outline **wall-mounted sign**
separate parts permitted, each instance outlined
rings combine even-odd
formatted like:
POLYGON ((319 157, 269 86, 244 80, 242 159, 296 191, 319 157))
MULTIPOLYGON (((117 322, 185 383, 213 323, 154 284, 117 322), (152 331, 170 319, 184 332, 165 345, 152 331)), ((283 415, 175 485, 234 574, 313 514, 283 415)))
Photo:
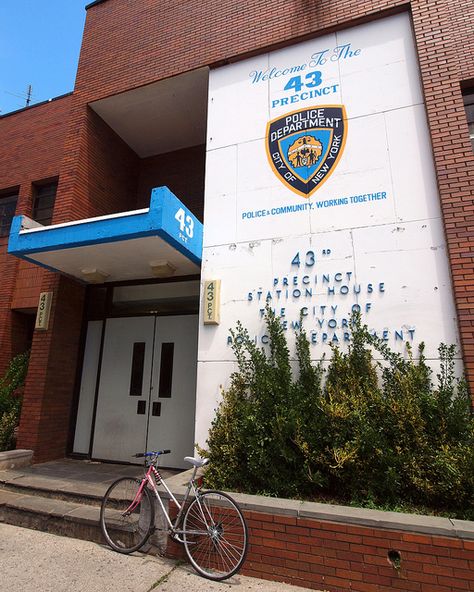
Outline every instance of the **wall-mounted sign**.
POLYGON ((35 325, 35 329, 40 330, 47 330, 49 325, 50 314, 53 294, 53 292, 44 292, 40 294, 35 325))
POLYGON ((304 197, 308 197, 327 179, 334 169, 342 154, 346 138, 346 117, 344 105, 321 105, 314 108, 306 108, 288 113, 268 123, 266 136, 267 156, 270 164, 276 176, 293 191, 304 197))
POLYGON ((221 280, 207 280, 204 284, 204 325, 209 324, 216 325, 220 323, 220 288, 221 280))
POLYGON ((437 360, 439 343, 458 343, 456 319, 435 171, 416 51, 409 14, 403 13, 324 35, 210 70, 209 78, 208 127, 202 277, 219 277, 224 284, 221 324, 199 335, 198 409, 195 440, 204 442, 221 389, 236 366, 231 344, 240 337, 235 331, 240 321, 257 348, 270 343, 264 318, 266 304, 279 316, 293 357, 301 322, 309 340, 312 360, 330 356, 330 344, 349 347, 351 313, 358 310, 371 331, 401 354, 409 341, 415 353, 417 344, 424 340, 426 359, 437 360))
POLYGON ((292 346, 301 316, 311 344, 311 354, 315 360, 327 355, 329 345, 349 343, 351 312, 360 310, 370 330, 402 352, 407 341, 415 345, 423 339, 427 358, 436 359, 439 342, 457 343, 458 339, 449 268, 417 58, 409 14, 398 14, 213 69, 209 79, 208 131, 203 262, 203 277, 218 277, 226 284, 220 325, 200 339, 200 361, 233 361, 233 351, 221 345, 233 343, 228 331, 240 321, 259 347, 269 341, 263 319, 267 304, 278 314, 292 346))

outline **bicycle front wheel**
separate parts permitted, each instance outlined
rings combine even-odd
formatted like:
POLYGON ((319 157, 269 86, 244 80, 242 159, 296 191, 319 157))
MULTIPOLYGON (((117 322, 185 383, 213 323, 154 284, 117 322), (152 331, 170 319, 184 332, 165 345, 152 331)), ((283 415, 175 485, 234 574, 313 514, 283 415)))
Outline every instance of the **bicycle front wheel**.
POLYGON ((224 580, 235 574, 244 562, 248 546, 248 531, 243 514, 233 499, 227 494, 217 491, 207 491, 195 497, 186 512, 183 523, 183 541, 188 558, 195 570, 202 576, 212 580, 224 580))
POLYGON ((125 477, 117 480, 108 489, 103 499, 100 514, 100 523, 103 534, 108 544, 115 550, 121 553, 131 553, 141 548, 148 539, 153 530, 154 522, 154 507, 150 493, 146 487, 138 494, 141 481, 133 478, 125 477))

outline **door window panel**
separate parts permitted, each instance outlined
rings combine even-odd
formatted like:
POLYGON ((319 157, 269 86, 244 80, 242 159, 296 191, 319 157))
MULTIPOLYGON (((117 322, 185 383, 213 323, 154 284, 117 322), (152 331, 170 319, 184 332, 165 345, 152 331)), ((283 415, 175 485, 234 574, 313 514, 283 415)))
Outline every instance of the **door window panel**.
POLYGON ((130 388, 129 392, 130 396, 136 396, 141 397, 143 392, 143 378, 145 358, 145 342, 134 342, 133 347, 131 371, 130 388))
POLYGON ((172 388, 173 361, 174 355, 174 343, 162 343, 161 350, 160 372, 159 385, 159 398, 171 398, 172 388))

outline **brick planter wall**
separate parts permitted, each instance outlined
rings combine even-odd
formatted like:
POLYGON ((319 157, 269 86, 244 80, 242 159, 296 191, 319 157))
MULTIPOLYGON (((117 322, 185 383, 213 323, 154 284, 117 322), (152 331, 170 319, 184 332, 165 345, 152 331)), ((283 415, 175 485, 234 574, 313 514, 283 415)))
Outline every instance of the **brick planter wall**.
POLYGON ((474 590, 474 540, 466 540, 459 538, 373 527, 367 527, 334 522, 256 512, 248 512, 247 516, 250 529, 250 550, 243 573, 257 577, 280 581, 315 589, 322 589, 334 592, 353 590, 363 592, 387 592, 395 590, 410 591, 449 592, 457 590, 474 590), (398 569, 390 561, 388 555, 390 551, 399 553, 401 561, 398 569))
MULTIPOLYGON (((474 522, 434 517, 337 506, 231 493, 244 512, 249 529, 249 551, 241 573, 251 576, 329 592, 391 592, 398 590, 405 592, 443 592, 474 591, 474 522)), ((184 484, 190 475, 186 471, 167 481, 176 497, 181 500, 185 490, 184 484)), ((166 555, 176 558, 185 558, 183 547, 169 540, 166 555)))

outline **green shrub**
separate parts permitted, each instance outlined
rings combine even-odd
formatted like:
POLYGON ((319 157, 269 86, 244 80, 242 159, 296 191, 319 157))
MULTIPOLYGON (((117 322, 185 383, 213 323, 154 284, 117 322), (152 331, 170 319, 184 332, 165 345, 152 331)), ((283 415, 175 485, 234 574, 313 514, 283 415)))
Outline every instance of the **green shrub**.
POLYGON ((205 454, 212 459, 206 477, 208 485, 269 495, 315 499, 336 498, 342 502, 395 507, 415 505, 453 512, 465 516, 474 505, 474 421, 469 394, 465 382, 456 379, 454 371, 455 347, 443 345, 439 347, 441 367, 435 386, 421 344, 416 359, 407 343, 406 357, 392 351, 385 342, 370 334, 358 315, 353 315, 350 343, 346 353, 334 346, 325 374, 322 364, 312 365, 309 342, 303 328, 296 333, 296 367, 294 373, 285 334, 278 319, 268 307, 265 318, 269 337, 269 351, 258 348, 240 323, 232 334, 238 369, 233 375, 211 426, 205 454), (383 362, 375 362, 372 352, 376 352, 383 362))
POLYGON ((0 451, 10 450, 15 446, 14 436, 14 429, 18 424, 20 416, 22 399, 19 391, 24 384, 28 368, 29 352, 15 356, 10 363, 4 376, 0 380, 0 451))
POLYGON ((15 443, 14 431, 18 424, 19 418, 19 410, 13 408, 12 410, 3 414, 0 418, 0 451, 6 451, 14 449, 15 443))

